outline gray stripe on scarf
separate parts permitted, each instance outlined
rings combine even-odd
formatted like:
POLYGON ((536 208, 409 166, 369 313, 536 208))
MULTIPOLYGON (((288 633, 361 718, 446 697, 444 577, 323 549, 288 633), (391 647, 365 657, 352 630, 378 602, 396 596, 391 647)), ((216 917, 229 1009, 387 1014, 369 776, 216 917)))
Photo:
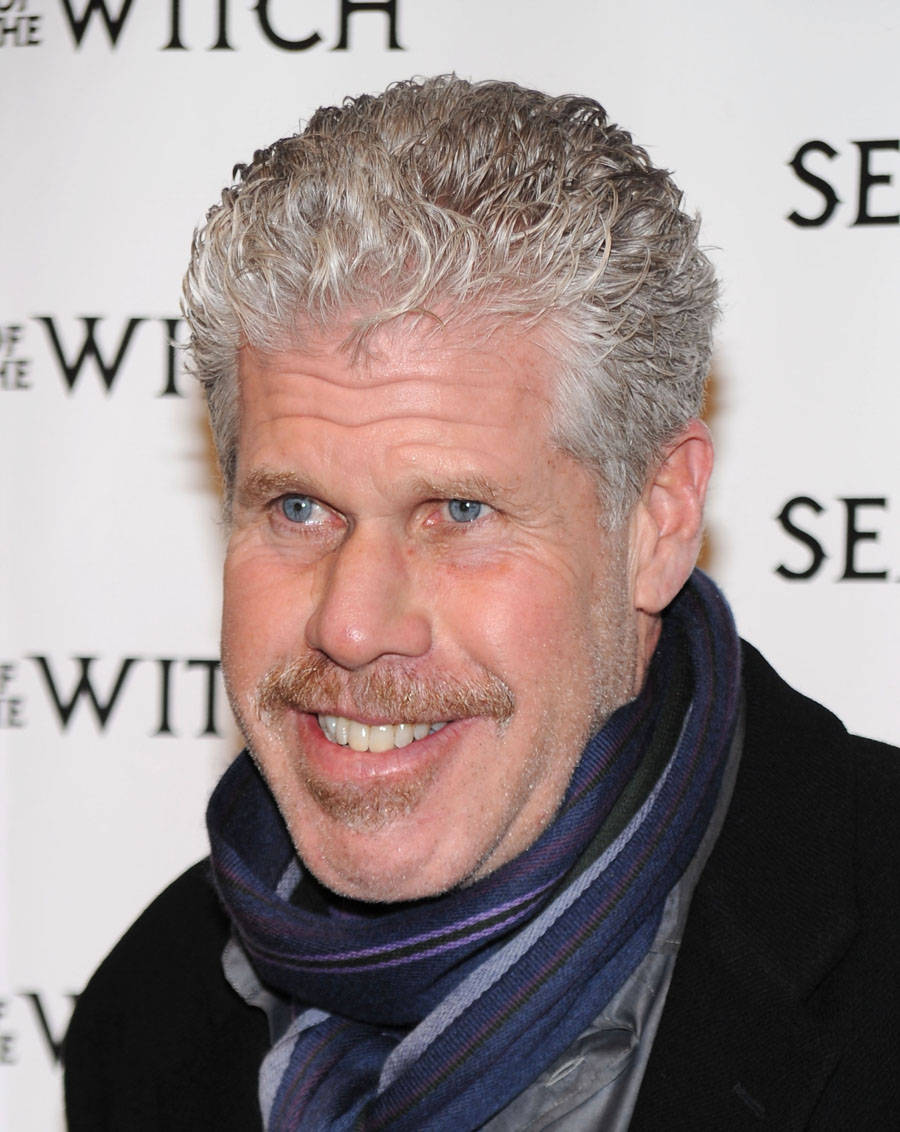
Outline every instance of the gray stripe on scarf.
POLYGON ((663 787, 678 754, 691 714, 690 706, 686 713, 675 749, 659 779, 642 805, 618 836, 592 865, 582 873, 570 887, 487 961, 475 970, 399 1043, 385 1061, 376 1094, 381 1093, 406 1069, 419 1058, 427 1047, 480 996, 502 977, 540 938, 616 858, 642 825, 663 787))

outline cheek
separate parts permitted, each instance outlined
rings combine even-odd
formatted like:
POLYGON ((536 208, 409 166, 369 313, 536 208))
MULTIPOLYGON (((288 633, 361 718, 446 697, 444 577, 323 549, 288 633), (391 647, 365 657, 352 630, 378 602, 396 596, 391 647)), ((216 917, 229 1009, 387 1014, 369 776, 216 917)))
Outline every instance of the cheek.
POLYGON ((445 640, 459 646, 465 654, 492 670, 509 684, 519 697, 526 686, 539 686, 559 668, 570 667, 589 652, 591 605, 586 584, 537 560, 523 555, 475 576, 457 572, 431 594, 437 624, 436 641, 445 640))
POLYGON ((256 678, 277 659, 292 656, 302 642, 307 603, 304 598, 305 584, 297 571, 290 572, 272 562, 271 557, 260 550, 239 547, 228 551, 224 570, 222 636, 224 658, 238 658, 241 668, 256 678))

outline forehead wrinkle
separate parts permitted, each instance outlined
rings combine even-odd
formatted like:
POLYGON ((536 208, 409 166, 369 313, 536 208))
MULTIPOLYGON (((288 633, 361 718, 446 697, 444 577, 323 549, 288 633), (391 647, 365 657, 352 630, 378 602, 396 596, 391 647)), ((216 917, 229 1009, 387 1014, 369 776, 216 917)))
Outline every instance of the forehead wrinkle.
POLYGON ((492 406, 505 408, 502 421, 495 421, 496 427, 510 427, 510 417, 549 421, 552 416, 555 382, 547 379, 546 351, 538 350, 539 366, 527 359, 520 365, 503 364, 499 372, 491 370, 491 353, 485 352, 486 368, 480 364, 478 355, 461 348, 408 366, 404 358, 387 360, 376 366, 333 366, 331 357, 326 354, 320 367, 317 356, 295 351, 259 358, 256 373, 272 403, 266 414, 271 421, 285 415, 337 425, 379 425, 403 416, 428 422, 466 423, 473 400, 480 406, 482 419, 492 416, 492 406), (446 355, 456 353, 455 361, 445 370, 446 355))
POLYGON ((506 433, 516 421, 531 420, 541 424, 546 416, 543 398, 532 410, 521 404, 501 415, 491 415, 490 386, 486 385, 475 390, 475 396, 488 418, 473 420, 470 403, 455 403, 450 391, 431 406, 424 407, 416 396, 394 404, 385 404, 384 399, 376 399, 369 412, 355 400, 342 404, 336 399, 322 399, 332 402, 313 406, 304 405, 300 413, 292 406, 290 390, 282 394, 287 403, 282 409, 277 404, 269 410, 265 422, 277 426, 282 422, 296 421, 306 426, 322 425, 350 432, 367 428, 392 427, 402 435, 406 433, 414 443, 425 439, 416 433, 417 426, 461 425, 473 430, 506 433))
MULTIPOLYGON (((355 392, 361 389, 377 390, 383 387, 407 384, 440 386, 446 384, 446 377, 435 370, 448 363, 449 350, 413 365, 406 365, 404 359, 383 359, 365 366, 354 364, 342 366, 339 359, 323 354, 320 365, 318 356, 291 351, 259 359, 257 369, 266 379, 273 378, 301 376, 305 381, 355 392)), ((453 368, 459 372, 461 381, 477 388, 497 387, 497 380, 489 374, 479 383, 479 375, 485 367, 478 354, 467 356, 465 350, 459 350, 457 359, 452 362, 453 368)), ((528 379, 532 366, 509 367, 510 384, 518 384, 524 389, 530 388, 533 382, 528 379), (525 380, 515 380, 521 374, 525 380)), ((493 358, 486 351, 484 360, 489 366, 493 358)))
POLYGON ((439 406, 462 387, 480 398, 494 394, 508 394, 512 391, 519 399, 527 397, 546 404, 552 398, 541 375, 531 372, 531 367, 509 368, 502 376, 496 373, 482 373, 483 367, 477 364, 454 367, 447 372, 436 371, 426 366, 411 371, 399 366, 385 368, 383 372, 342 371, 338 368, 321 371, 303 366, 301 357, 301 364, 295 371, 288 365, 265 368, 261 375, 264 382, 286 382, 281 391, 285 396, 300 395, 304 401, 327 404, 332 398, 340 401, 361 396, 387 400, 398 407, 419 404, 424 400, 439 406), (302 390, 297 386, 301 383, 307 387, 302 390))

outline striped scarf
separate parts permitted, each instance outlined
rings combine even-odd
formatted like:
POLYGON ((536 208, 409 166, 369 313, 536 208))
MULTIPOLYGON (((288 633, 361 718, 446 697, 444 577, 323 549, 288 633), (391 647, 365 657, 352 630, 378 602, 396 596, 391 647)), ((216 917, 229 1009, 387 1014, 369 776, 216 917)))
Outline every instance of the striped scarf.
POLYGON ((736 718, 740 679, 739 644, 729 609, 713 582, 697 571, 663 618, 663 631, 641 692, 589 740, 554 822, 526 852, 471 886, 434 898, 401 905, 371 906, 332 896, 302 871, 275 803, 246 753, 231 766, 212 796, 208 817, 215 882, 244 954, 261 982, 280 999, 275 1039, 260 1072, 260 1093, 267 1132, 292 1132, 297 1129, 463 1132, 478 1128, 536 1079, 587 1028, 644 957, 656 933, 665 900, 699 845, 713 809, 736 718))

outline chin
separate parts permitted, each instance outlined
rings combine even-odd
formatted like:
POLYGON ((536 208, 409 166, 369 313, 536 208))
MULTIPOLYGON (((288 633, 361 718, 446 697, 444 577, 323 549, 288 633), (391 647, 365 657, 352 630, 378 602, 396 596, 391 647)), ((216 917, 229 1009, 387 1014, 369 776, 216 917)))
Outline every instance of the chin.
POLYGON ((308 824, 292 837, 299 857, 320 883, 339 895, 366 902, 389 903, 414 900, 436 896, 468 882, 478 872, 481 861, 459 851, 458 847, 435 845, 433 835, 421 828, 421 819, 414 817, 391 821, 379 830, 355 831, 346 826, 335 827, 328 819, 323 819, 312 838, 308 824))

